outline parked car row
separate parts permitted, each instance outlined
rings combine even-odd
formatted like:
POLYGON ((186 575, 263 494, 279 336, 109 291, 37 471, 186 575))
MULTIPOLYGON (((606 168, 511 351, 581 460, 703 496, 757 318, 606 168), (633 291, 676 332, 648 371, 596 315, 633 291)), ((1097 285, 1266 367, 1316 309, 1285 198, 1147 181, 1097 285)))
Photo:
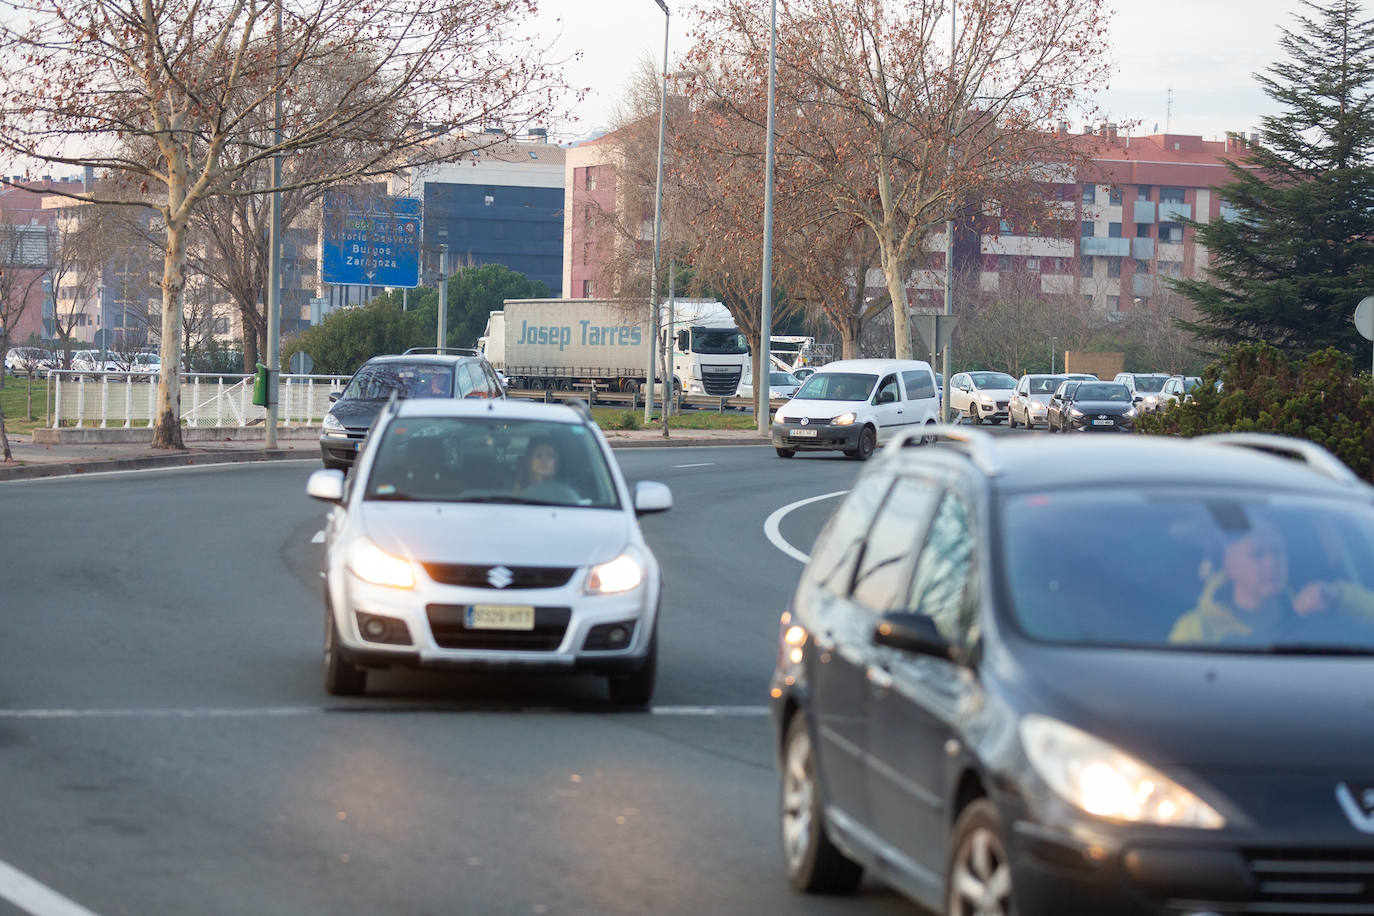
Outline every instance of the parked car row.
MULTIPOLYGON (((104 356, 99 349, 83 349, 72 352, 70 367, 73 372, 128 372, 146 374, 155 374, 161 371, 161 358, 159 353, 149 351, 127 352, 105 351, 104 356)), ((7 350, 3 368, 12 374, 25 374, 31 372, 44 372, 63 368, 63 354, 43 348, 31 347, 18 347, 7 350)))

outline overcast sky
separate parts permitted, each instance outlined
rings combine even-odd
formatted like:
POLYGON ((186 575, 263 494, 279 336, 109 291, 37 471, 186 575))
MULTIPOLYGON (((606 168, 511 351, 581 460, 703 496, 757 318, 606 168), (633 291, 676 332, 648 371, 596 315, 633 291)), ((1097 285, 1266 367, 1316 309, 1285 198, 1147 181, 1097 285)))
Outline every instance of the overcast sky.
MULTIPOLYGON (((1226 130, 1256 130, 1260 115, 1273 113, 1273 106, 1251 77, 1277 59, 1280 27, 1290 25, 1299 0, 1107 0, 1113 11, 1111 57, 1117 68, 1109 89, 1100 95, 1100 105, 1113 119, 1141 122, 1135 133, 1172 131, 1220 139, 1226 130), (1166 119, 1167 90, 1173 88, 1172 119, 1166 119)), ((580 110, 580 122, 569 131, 558 131, 560 140, 582 138, 605 129, 617 98, 642 55, 651 54, 656 62, 662 54, 664 16, 653 0, 539 0, 547 35, 558 34, 556 49, 565 56, 580 50, 584 56, 567 70, 569 83, 592 90, 580 110)), ((669 56, 677 59, 687 48, 689 23, 684 16, 673 16, 669 56)), ((670 9, 684 8, 669 0, 670 9)))

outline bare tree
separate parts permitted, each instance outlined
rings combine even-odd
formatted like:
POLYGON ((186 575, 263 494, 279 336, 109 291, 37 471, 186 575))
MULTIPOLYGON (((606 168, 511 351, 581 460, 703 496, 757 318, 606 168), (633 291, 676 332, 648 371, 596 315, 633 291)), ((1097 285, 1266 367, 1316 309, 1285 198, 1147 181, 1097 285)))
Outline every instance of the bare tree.
MULTIPOLYGON (((1060 137, 1044 130, 1103 82, 1108 67, 1101 35, 1103 0, 958 0, 957 45, 950 56, 950 16, 956 0, 780 0, 778 17, 777 80, 778 182, 821 196, 832 210, 865 224, 875 236, 891 301, 896 355, 908 358, 912 352, 907 292, 916 258, 946 218, 962 216, 970 201, 1015 201, 1024 213, 1042 200, 1043 163, 1076 161, 1077 156, 1060 137)), ((703 22, 689 58, 704 76, 692 83, 697 96, 738 129, 718 131, 720 138, 737 137, 736 153, 761 158, 760 133, 767 117, 763 95, 768 63, 768 4, 757 0, 726 0, 698 5, 703 22)))
MULTIPOLYGON (((25 312, 34 306, 33 291, 40 287, 51 258, 50 227, 24 224, 0 223, 0 354, 6 352, 14 341, 15 332, 25 312)), ((0 389, 4 387, 3 372, 0 372, 0 389)))
MULTIPOLYGON (((327 174, 295 178, 286 188, 328 184, 352 177, 383 175, 402 166, 451 158, 460 151, 449 141, 497 119, 518 126, 552 119, 560 88, 536 42, 519 40, 518 26, 534 12, 534 0, 454 0, 440 5, 387 0, 361 5, 351 0, 304 0, 289 5, 243 0, 0 0, 0 148, 15 156, 97 168, 119 189, 134 189, 159 218, 164 246, 161 312, 161 365, 154 446, 180 449, 179 370, 189 227, 196 210, 213 195, 261 194, 264 188, 244 186, 242 175, 275 157, 346 145, 359 154, 327 174), (329 79, 332 107, 292 104, 295 92, 329 79), (283 101, 282 132, 263 132, 274 96, 283 101)), ((89 201, 128 204, 127 197, 89 192, 78 196, 89 201)))

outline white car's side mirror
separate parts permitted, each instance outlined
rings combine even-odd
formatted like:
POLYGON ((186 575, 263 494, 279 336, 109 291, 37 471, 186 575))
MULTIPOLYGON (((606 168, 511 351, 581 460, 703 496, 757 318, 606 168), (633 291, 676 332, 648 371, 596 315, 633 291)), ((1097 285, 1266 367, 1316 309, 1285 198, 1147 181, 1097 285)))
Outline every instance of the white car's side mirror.
POLYGON ((671 508, 673 503, 672 495, 668 486, 662 483, 653 481, 641 481, 634 484, 633 495, 633 504, 637 515, 641 515, 665 511, 671 508))
POLYGON ((310 497, 324 501, 338 503, 343 502, 345 476, 343 471, 336 469, 321 469, 312 473, 307 482, 307 493, 310 497))

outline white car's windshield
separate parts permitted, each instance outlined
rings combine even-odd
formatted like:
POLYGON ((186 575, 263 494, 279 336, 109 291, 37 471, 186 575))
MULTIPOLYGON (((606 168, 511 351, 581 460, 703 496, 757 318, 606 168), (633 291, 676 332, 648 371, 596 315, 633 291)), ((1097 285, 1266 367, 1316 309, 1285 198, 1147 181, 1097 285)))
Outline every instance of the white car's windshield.
POLYGON ((974 372, 969 375, 977 389, 1011 389, 1015 387, 1016 382, 1009 374, 996 372, 974 372))
POLYGON ((833 372, 818 372, 808 377, 794 398, 798 400, 819 400, 860 401, 867 400, 877 380, 877 375, 855 373, 833 372))
POLYGON ((507 503, 617 508, 620 504, 606 459, 590 429, 580 424, 477 418, 396 418, 386 427, 366 484, 365 500, 507 503))
POLYGON ((1161 391, 1168 377, 1154 376, 1135 376, 1135 384, 1137 391, 1149 393, 1156 393, 1161 391))

